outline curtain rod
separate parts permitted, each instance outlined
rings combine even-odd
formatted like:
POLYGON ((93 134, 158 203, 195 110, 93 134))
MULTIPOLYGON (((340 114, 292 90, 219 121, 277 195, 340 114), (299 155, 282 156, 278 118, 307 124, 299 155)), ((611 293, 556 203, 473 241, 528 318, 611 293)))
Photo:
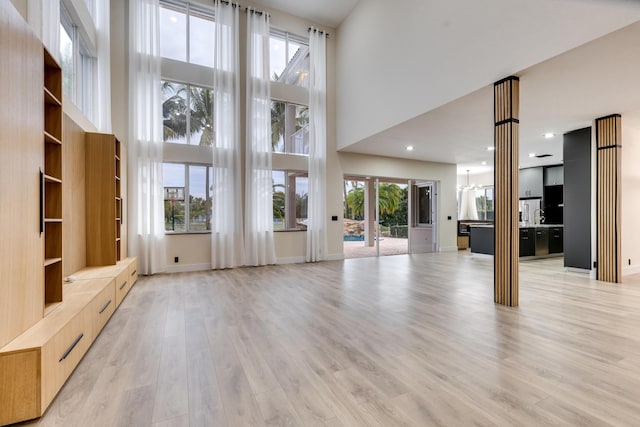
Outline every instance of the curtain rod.
POLYGON ((308 31, 311 32, 311 31, 318 32, 321 34, 327 35, 325 36, 328 37, 331 35, 329 33, 323 30, 317 29, 313 27, 308 27, 308 31))
POLYGON ((246 6, 244 6, 238 3, 231 2, 227 0, 220 0, 220 2, 224 4, 229 5, 235 8, 242 9, 247 13, 252 13, 256 14, 261 15, 265 14, 270 18, 270 14, 266 14, 267 13, 264 11, 259 11, 253 8, 246 6))

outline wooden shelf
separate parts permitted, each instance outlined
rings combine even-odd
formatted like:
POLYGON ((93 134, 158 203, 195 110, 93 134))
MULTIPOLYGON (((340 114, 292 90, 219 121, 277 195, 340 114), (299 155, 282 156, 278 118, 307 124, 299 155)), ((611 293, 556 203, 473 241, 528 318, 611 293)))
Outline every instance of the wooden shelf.
POLYGON ((46 86, 44 87, 45 103, 60 106, 62 106, 62 103, 46 86))
POLYGON ((86 192, 86 216, 93 219, 87 222, 87 235, 93 236, 87 241, 86 254, 87 266, 93 266, 113 265, 121 259, 120 239, 121 231, 121 218, 122 213, 120 167, 121 143, 113 134, 87 133, 86 138, 85 186, 86 192))
POLYGON ((62 258, 47 258, 49 259, 45 259, 44 264, 45 267, 59 262, 62 262, 62 258))
POLYGON ((62 182, 62 180, 49 175, 44 174, 45 182, 52 183, 56 183, 61 184, 62 182))
POLYGON ((45 142, 50 144, 54 144, 61 145, 62 143, 59 139, 55 137, 45 130, 44 132, 45 142))

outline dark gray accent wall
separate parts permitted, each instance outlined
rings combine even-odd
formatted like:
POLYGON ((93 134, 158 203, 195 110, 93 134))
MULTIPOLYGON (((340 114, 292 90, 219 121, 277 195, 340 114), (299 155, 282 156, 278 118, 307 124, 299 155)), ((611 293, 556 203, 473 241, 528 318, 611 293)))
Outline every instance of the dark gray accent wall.
POLYGON ((563 139, 564 185, 563 193, 564 209, 564 266, 585 269, 591 269, 591 128, 589 127, 564 134, 563 139))

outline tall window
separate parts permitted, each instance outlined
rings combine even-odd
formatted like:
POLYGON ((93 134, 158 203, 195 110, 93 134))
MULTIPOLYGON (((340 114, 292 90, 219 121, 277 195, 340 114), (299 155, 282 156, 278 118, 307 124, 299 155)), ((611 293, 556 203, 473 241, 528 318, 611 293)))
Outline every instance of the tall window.
POLYGON ((162 82, 161 96, 163 119, 163 134, 164 142, 208 146, 212 146, 214 141, 213 130, 213 90, 193 85, 167 81, 162 82))
POLYGON ((309 50, 308 41, 288 33, 273 30, 270 39, 270 72, 272 80, 291 85, 309 88, 309 50))
POLYGON ((202 165, 175 163, 163 163, 164 191, 165 231, 170 232, 184 233, 195 232, 204 232, 211 230, 211 224, 212 202, 211 204, 213 176, 211 167, 207 165, 202 165))
POLYGON ((306 230, 307 219, 308 193, 308 183, 307 172, 274 170, 272 173, 273 179, 273 209, 274 231, 295 230, 306 230))
POLYGON ((273 152, 308 155, 309 151, 309 110, 307 106, 299 105, 282 101, 277 101, 273 100, 271 108, 272 144, 273 152))
POLYGON ((213 67, 213 53, 215 25, 212 13, 189 4, 170 2, 163 2, 160 9, 160 48, 161 56, 165 58, 209 67, 213 67))
MULTIPOLYGON (((63 91, 65 98, 72 101, 84 114, 90 120, 94 120, 96 105, 94 93, 95 77, 96 48, 81 34, 95 33, 95 23, 91 21, 82 23, 73 20, 65 5, 70 5, 76 8, 85 8, 89 5, 92 9, 86 11, 90 14, 95 4, 91 2, 61 2, 60 9, 60 58, 63 74, 63 91), (85 26, 90 26, 93 28, 82 28, 85 26)), ((72 16, 78 16, 77 12, 72 16)))

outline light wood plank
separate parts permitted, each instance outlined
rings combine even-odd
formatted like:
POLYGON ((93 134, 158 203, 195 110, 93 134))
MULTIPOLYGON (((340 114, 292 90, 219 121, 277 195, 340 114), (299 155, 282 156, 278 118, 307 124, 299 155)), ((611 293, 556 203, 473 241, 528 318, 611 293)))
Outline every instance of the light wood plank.
POLYGON ((425 254, 294 265, 143 277, 132 289, 38 425, 95 425, 95 419, 112 426, 128 416, 135 401, 134 390, 141 390, 139 425, 152 425, 153 417, 148 411, 149 402, 163 401, 170 394, 160 378, 175 378, 175 391, 187 397, 186 414, 159 420, 154 425, 321 425, 367 426, 410 425, 635 425, 640 408, 640 277, 627 277, 623 287, 563 271, 561 259, 520 262, 521 305, 516 309, 493 304, 493 259, 462 252, 425 254), (163 352, 169 342, 183 360, 170 364, 163 352))

